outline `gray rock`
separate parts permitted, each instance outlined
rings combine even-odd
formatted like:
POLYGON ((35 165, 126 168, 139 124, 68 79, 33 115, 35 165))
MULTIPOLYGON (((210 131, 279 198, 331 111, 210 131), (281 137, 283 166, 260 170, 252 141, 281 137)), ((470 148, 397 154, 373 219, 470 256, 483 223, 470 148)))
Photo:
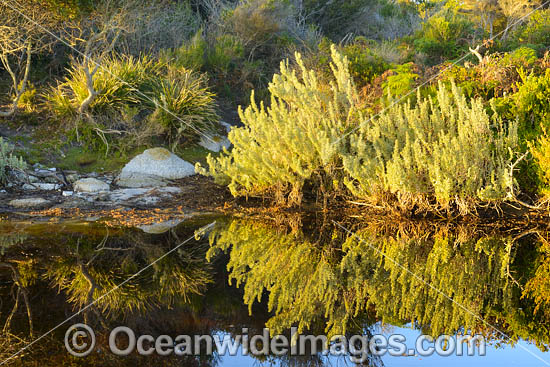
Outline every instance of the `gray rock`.
POLYGON ((24 208, 40 208, 45 207, 50 205, 49 201, 42 198, 28 198, 24 199, 16 199, 9 202, 9 205, 14 207, 23 209, 24 208))
POLYGON ((80 178, 81 177, 77 174, 69 174, 67 175, 66 176, 67 180, 69 183, 73 183, 79 180, 80 178))
POLYGON ((109 191, 110 189, 108 184, 100 180, 93 178, 85 178, 77 181, 73 184, 74 191, 79 192, 85 192, 89 193, 94 192, 100 192, 109 191))
POLYGON ((231 145, 231 143, 227 137, 214 134, 206 134, 201 136, 201 139, 198 144, 208 150, 215 152, 220 152, 224 147, 228 149, 231 145))
POLYGON ((175 227, 179 224, 183 222, 183 219, 171 219, 173 220, 168 220, 163 222, 155 223, 149 225, 145 225, 139 226, 137 227, 143 231, 143 232, 151 234, 159 234, 164 233, 171 229, 175 227))
POLYGON ((124 175, 121 174, 115 181, 116 184, 121 187, 131 188, 156 187, 161 187, 166 186, 171 182, 158 176, 152 175, 143 174, 135 173, 129 173, 124 175))
POLYGON ((60 184, 48 183, 34 183, 32 184, 25 184, 21 187, 25 190, 56 190, 62 187, 61 186, 60 184))
POLYGON ((145 151, 141 154, 133 158, 122 170, 118 178, 124 178, 134 174, 152 175, 167 179, 178 179, 193 175, 195 174, 194 166, 190 163, 185 161, 166 149, 162 148, 153 148, 145 151))
POLYGON ((222 125, 225 129, 227 133, 229 133, 232 127, 233 126, 228 123, 224 121, 220 121, 220 125, 222 125))

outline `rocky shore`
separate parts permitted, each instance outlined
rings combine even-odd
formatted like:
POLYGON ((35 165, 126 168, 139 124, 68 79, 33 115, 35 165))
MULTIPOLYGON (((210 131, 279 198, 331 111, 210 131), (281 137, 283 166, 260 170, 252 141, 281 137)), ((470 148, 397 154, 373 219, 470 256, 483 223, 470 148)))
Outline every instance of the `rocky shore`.
POLYGON ((0 193, 0 211, 4 213, 38 213, 56 210, 60 212, 105 210, 144 209, 173 207, 188 208, 199 210, 211 210, 223 204, 228 197, 226 190, 216 185, 209 179, 195 174, 194 166, 164 148, 152 148, 135 157, 125 165, 118 175, 93 173, 89 174, 80 174, 76 172, 60 170, 54 167, 47 167, 37 164, 25 171, 14 171, 10 173, 10 182, 0 193))

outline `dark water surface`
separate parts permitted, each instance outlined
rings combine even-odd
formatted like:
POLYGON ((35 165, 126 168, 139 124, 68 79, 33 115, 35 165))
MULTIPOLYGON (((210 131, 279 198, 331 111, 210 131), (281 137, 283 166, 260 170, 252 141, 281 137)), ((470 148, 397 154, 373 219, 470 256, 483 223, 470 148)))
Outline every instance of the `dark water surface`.
POLYGON ((0 322, 1 362, 6 365, 49 366, 462 366, 550 366, 550 244, 541 229, 499 229, 466 225, 446 225, 430 223, 396 223, 389 220, 334 221, 328 218, 293 217, 262 219, 205 216, 186 221, 168 230, 152 226, 141 228, 119 228, 104 222, 0 222, 0 322), (413 349, 419 334, 434 336, 469 333, 483 335, 487 343, 486 356, 422 356, 412 352, 410 356, 363 355, 364 363, 354 363, 347 354, 339 356, 307 353, 303 355, 244 355, 241 347, 235 357, 215 351, 211 355, 201 346, 197 347, 198 355, 141 356, 135 352, 127 356, 117 356, 109 350, 109 333, 118 326, 127 326, 138 335, 171 335, 206 335, 234 338, 245 330, 249 337, 260 334, 266 326, 275 334, 289 335, 293 326, 302 334, 364 336, 402 334, 406 339, 407 349, 413 349), (84 357, 71 357, 64 344, 65 332, 74 323, 85 323, 95 331, 96 343, 91 353, 84 357))

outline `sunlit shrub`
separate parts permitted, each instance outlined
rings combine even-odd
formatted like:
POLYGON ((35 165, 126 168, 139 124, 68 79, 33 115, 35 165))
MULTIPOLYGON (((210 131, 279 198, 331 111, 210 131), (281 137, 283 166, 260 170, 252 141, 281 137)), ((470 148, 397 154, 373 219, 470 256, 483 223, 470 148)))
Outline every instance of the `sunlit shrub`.
POLYGON ((510 172, 510 164, 514 157, 510 154, 517 146, 516 126, 512 123, 507 130, 499 118, 489 117, 480 98, 469 103, 453 83, 451 93, 440 82, 436 99, 418 97, 416 107, 409 102, 402 105, 391 105, 373 124, 366 124, 357 132, 350 136, 350 151, 342 155, 343 164, 351 179, 346 182, 348 188, 358 198, 377 201, 383 198, 392 198, 403 208, 409 210, 415 206, 421 209, 428 209, 433 206, 448 210, 455 205, 463 213, 469 212, 474 201, 497 201, 514 198, 514 180, 510 172))
POLYGON ((523 82, 519 87, 517 92, 511 97, 513 101, 512 114, 519 119, 519 131, 521 136, 526 140, 531 140, 537 138, 541 133, 541 126, 547 129, 550 129, 550 100, 548 97, 550 94, 550 71, 548 68, 545 73, 541 75, 523 75, 523 82))
POLYGON ((530 150, 534 157, 540 180, 539 190, 544 196, 548 196, 550 193, 550 138, 547 133, 546 129, 543 127, 543 132, 535 142, 530 142, 529 145, 530 150))
MULTIPOLYGON (((245 127, 231 129, 228 137, 233 144, 233 150, 216 158, 208 157, 209 173, 218 183, 227 184, 234 195, 264 195, 284 204, 299 204, 302 200, 304 185, 308 184, 319 192, 319 198, 325 199, 338 189, 338 150, 344 142, 339 138, 349 129, 363 119, 348 66, 349 62, 332 45, 332 65, 333 75, 328 84, 324 84, 318 77, 316 71, 306 69, 300 55, 296 55, 297 70, 292 70, 287 62, 281 62, 280 74, 275 75, 269 86, 271 97, 270 106, 258 105, 253 98, 249 107, 238 112, 245 127)), ((199 172, 206 174, 206 170, 198 166, 199 172)))

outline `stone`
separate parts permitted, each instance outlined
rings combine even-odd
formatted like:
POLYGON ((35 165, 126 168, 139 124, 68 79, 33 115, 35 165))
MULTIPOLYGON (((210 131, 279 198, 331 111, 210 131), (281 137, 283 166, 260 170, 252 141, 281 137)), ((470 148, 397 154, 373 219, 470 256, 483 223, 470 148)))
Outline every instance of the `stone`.
POLYGON ((227 149, 231 146, 231 142, 229 141, 227 137, 214 134, 201 135, 201 139, 198 144, 206 149, 214 152, 218 152, 222 151, 224 147, 227 149))
POLYGON ((23 209, 26 208, 40 208, 48 206, 50 203, 49 201, 42 198, 28 198, 24 199, 16 199, 9 202, 9 205, 14 207, 23 209))
POLYGON ((169 220, 152 224, 139 226, 137 227, 143 231, 143 232, 151 234, 160 234, 164 233, 178 225, 183 222, 183 219, 171 219, 173 220, 169 220))
POLYGON ((47 190, 45 191, 56 190, 60 188, 61 188, 61 184, 47 183, 35 183, 31 184, 25 184, 21 187, 25 190, 47 190))
POLYGON ((122 187, 131 188, 156 187, 160 187, 167 186, 170 182, 158 176, 142 174, 134 173, 130 173, 128 174, 119 176, 115 182, 118 186, 122 187))
POLYGON ((225 129, 227 134, 228 133, 231 131, 232 125, 231 125, 228 123, 224 121, 220 121, 220 125, 222 125, 225 129))
POLYGON ((194 166, 190 163, 185 161, 166 149, 162 148, 153 148, 145 151, 141 154, 133 158, 122 170, 119 176, 119 179, 138 174, 147 175, 152 175, 167 179, 178 179, 193 175, 195 174, 194 166))
POLYGON ((71 196, 75 193, 72 191, 63 191, 62 194, 62 196, 67 197, 71 196))
POLYGON ((79 192, 89 192, 87 193, 96 192, 102 192, 110 190, 110 186, 106 183, 100 180, 93 178, 85 178, 77 181, 73 184, 74 191, 79 192))

